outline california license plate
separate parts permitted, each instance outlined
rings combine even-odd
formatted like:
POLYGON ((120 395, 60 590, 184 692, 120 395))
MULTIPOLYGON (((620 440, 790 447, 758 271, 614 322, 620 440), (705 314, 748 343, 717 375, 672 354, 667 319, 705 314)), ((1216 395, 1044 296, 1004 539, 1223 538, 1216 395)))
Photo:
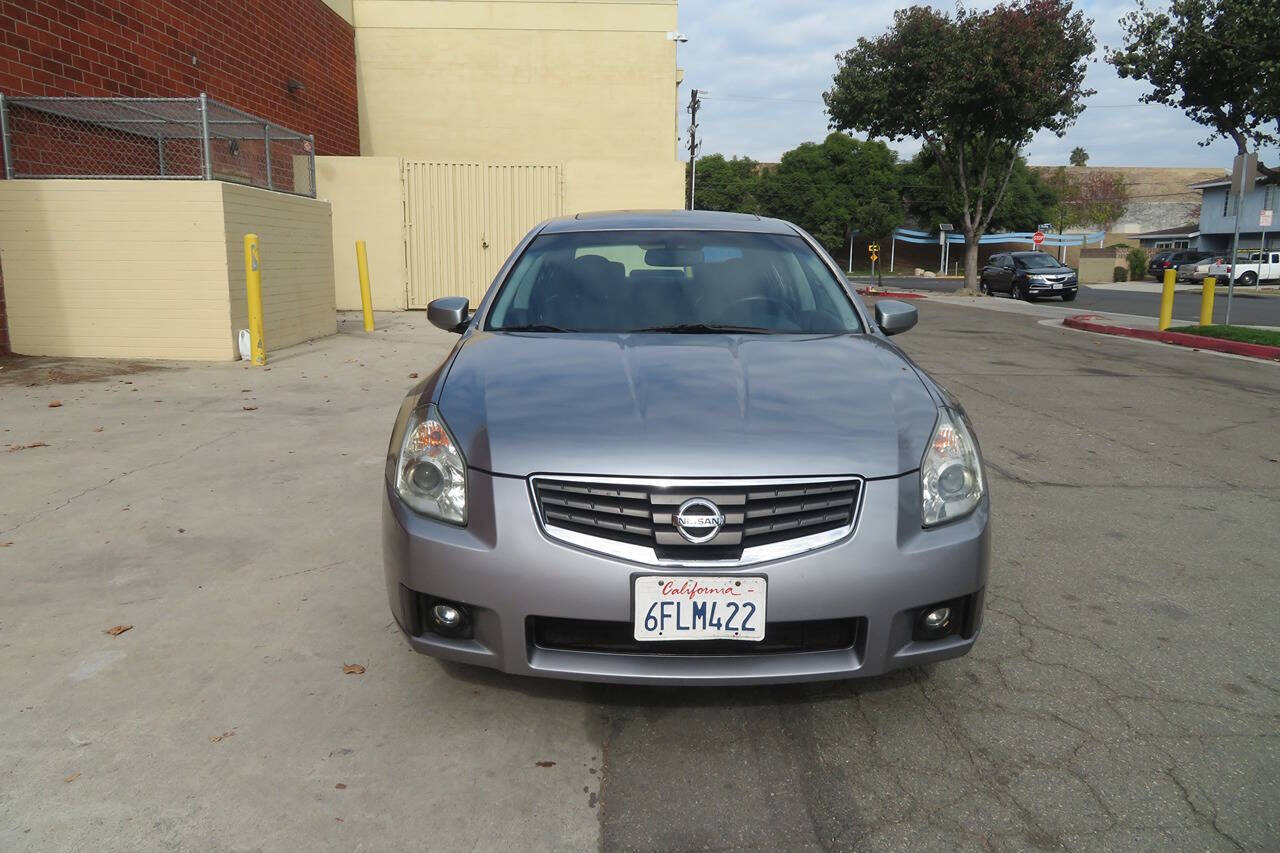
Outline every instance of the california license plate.
POLYGON ((757 641, 765 639, 766 579, 761 577, 661 576, 638 576, 633 579, 634 601, 634 639, 641 641, 663 641, 727 639, 757 641))
POLYGON ((1061 288, 1064 286, 1060 283, 1053 283, 1052 285, 1052 289, 1057 290, 1063 289, 1061 288))

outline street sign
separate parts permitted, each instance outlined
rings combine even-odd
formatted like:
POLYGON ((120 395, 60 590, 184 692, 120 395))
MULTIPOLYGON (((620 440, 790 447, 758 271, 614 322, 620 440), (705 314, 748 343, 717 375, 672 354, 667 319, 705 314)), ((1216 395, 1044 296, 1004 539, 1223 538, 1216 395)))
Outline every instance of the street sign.
POLYGON ((880 250, 879 243, 873 243, 868 245, 868 249, 869 253, 873 255, 877 254, 880 250))
POLYGON ((1260 213, 1259 226, 1264 228, 1271 227, 1273 223, 1273 210, 1269 209, 1263 209, 1260 213))
POLYGON ((1034 233, 1033 237, 1033 241, 1036 246, 1040 245, 1044 242, 1045 236, 1043 232, 1038 230, 1034 233))
POLYGON ((878 260, 879 255, 874 252, 870 254, 870 258, 873 262, 877 260, 878 260))

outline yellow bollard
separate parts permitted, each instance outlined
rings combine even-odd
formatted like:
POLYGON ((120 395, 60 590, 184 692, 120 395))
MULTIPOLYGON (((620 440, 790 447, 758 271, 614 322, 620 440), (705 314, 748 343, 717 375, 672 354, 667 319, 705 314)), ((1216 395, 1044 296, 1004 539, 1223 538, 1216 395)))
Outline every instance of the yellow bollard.
POLYGON ((1161 331, 1167 330, 1171 325, 1175 286, 1177 274, 1176 269, 1167 269, 1164 273, 1158 328, 1161 331))
POLYGON ((1199 324, 1203 326, 1212 325, 1213 321, 1213 306, 1216 282, 1213 277, 1206 277, 1203 282, 1201 307, 1199 324))
POLYGON ((244 235, 244 247, 247 303, 248 309, 248 322, 251 341, 252 362, 256 365, 265 365, 266 361, 264 338, 260 259, 258 236, 252 233, 244 235))
POLYGON ((374 331, 374 322, 365 241, 359 239, 356 243, 356 253, 360 287, 360 291, 363 313, 364 331, 369 332, 374 331))

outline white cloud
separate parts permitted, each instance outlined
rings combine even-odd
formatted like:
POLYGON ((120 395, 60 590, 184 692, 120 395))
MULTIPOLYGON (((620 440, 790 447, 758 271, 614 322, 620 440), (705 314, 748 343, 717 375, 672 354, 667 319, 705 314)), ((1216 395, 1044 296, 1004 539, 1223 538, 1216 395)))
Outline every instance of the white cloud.
MULTIPOLYGON (((687 102, 689 88, 711 91, 699 116, 703 153, 717 152, 771 161, 801 142, 821 140, 828 131, 821 95, 830 84, 835 68, 835 54, 854 45, 860 36, 875 37, 891 26, 896 3, 875 1, 851 3, 814 0, 683 0, 679 8, 681 30, 690 40, 679 47, 678 62, 685 71, 682 99, 687 102)), ((1220 139, 1207 148, 1199 145, 1209 133, 1175 109, 1138 103, 1146 84, 1120 79, 1102 59, 1103 47, 1119 45, 1122 34, 1117 20, 1135 4, 1099 1, 1081 5, 1094 20, 1098 51, 1088 73, 1088 85, 1098 91, 1077 123, 1060 139, 1048 132, 1036 135, 1026 153, 1032 164, 1064 164, 1072 148, 1078 145, 1089 151, 1091 165, 1128 165, 1228 167, 1235 148, 1220 139)), ((913 155, 919 146, 909 141, 894 146, 903 157, 913 155)), ((1280 151, 1263 151, 1264 159, 1280 160, 1280 151)), ((682 112, 682 131, 689 117, 682 112)))

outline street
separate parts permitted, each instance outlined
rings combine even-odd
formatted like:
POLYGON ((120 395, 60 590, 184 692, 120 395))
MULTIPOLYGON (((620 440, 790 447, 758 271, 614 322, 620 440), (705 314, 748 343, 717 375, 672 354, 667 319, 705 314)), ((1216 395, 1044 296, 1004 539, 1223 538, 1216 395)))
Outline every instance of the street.
MULTIPOLYGON (((1076 301, 1067 304, 1056 298, 1038 300, 1037 304, 1062 307, 1080 313, 1096 311, 1144 316, 1154 318, 1159 314, 1160 294, 1086 284, 1081 286, 1076 301)), ((1238 287, 1233 295, 1232 324, 1280 327, 1280 293, 1256 293, 1250 288, 1238 287)), ((960 289, 964 282, 952 279, 936 279, 894 276, 884 276, 882 285, 877 278, 876 285, 884 288, 949 293, 960 289)), ((1198 289, 1176 291, 1174 301, 1174 319, 1195 323, 1199 321, 1201 296, 1198 289)), ((1216 290, 1214 309, 1214 323, 1225 322, 1227 293, 1223 286, 1216 290)), ((854 277, 858 287, 864 287, 871 283, 870 277, 854 277)), ((994 298, 1008 298, 1007 294, 998 294, 994 298)))
MULTIPOLYGON (((872 680, 770 688, 656 689, 539 681, 444 663, 412 653, 388 613, 380 554, 379 495, 388 431, 405 390, 434 367, 456 340, 415 313, 378 314, 379 332, 363 335, 357 315, 343 315, 339 336, 272 355, 268 370, 235 364, 100 368, 89 376, 67 365, 8 363, 0 376, 4 444, 0 501, 0 731, 0 849, 725 850, 1272 850, 1280 846, 1280 681, 1273 620, 1280 607, 1275 555, 1280 548, 1280 366, 1045 326, 1039 314, 990 310, 921 299, 919 327, 894 340, 963 402, 977 430, 991 482, 995 539, 984 629, 971 656, 872 680)), ((1087 300, 1151 296, 1084 291, 1072 308, 1097 309, 1087 300)), ((1250 300, 1261 311, 1280 310, 1278 297, 1250 300)))

